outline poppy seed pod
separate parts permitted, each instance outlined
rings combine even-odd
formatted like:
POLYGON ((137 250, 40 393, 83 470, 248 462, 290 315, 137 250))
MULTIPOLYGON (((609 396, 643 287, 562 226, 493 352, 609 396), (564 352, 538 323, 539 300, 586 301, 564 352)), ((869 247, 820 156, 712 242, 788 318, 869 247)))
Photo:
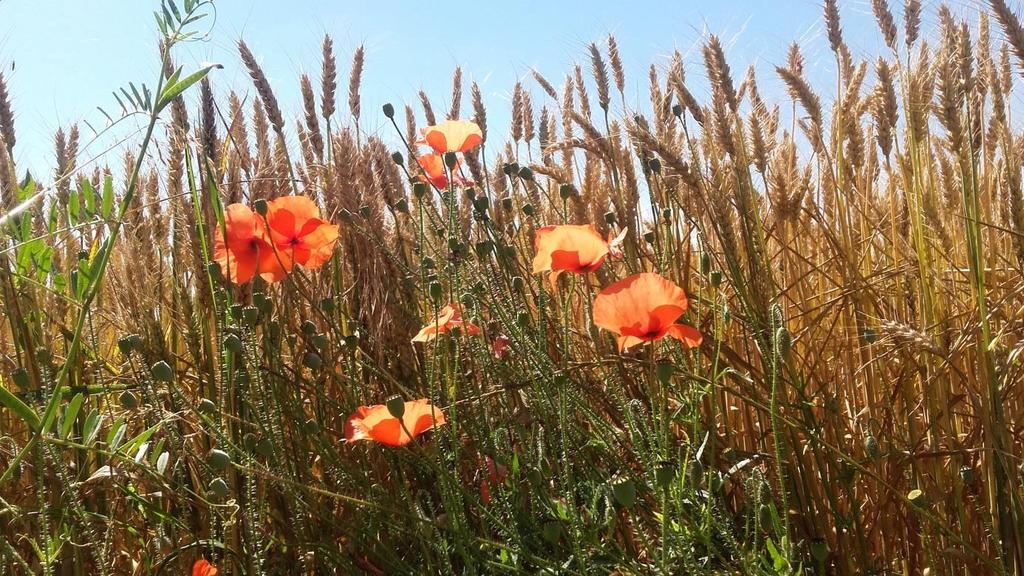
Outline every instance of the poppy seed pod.
POLYGON ((401 152, 396 151, 391 154, 392 160, 398 165, 400 166, 404 164, 404 158, 401 152))
POLYGON ((671 219, 672 213, 670 208, 663 208, 661 212, 662 219, 667 223, 671 223, 671 219))
POLYGON ((709 252, 702 252, 700 258, 700 267, 701 273, 705 275, 709 273, 711 269, 711 260, 709 252))
POLYGON ((614 224, 616 221, 616 215, 613 211, 609 211, 604 214, 604 221, 608 224, 614 224))
POLYGON ((158 361, 150 368, 151 375, 156 382, 168 382, 172 381, 174 375, 173 370, 167 362, 163 361, 158 361))
POLYGON ((382 108, 384 115, 389 119, 393 119, 395 112, 394 106, 390 103, 385 103, 382 108))
POLYGON ((216 449, 211 449, 207 456, 207 462, 214 470, 222 470, 230 464, 231 460, 230 456, 222 450, 216 449))
POLYGON ((209 489, 217 498, 222 499, 228 495, 229 491, 229 487, 223 479, 219 477, 210 482, 209 489))
POLYGON ((572 187, 568 184, 561 184, 559 187, 559 197, 563 200, 568 199, 572 194, 572 187))
POLYGON ((195 409, 200 413, 209 414, 216 412, 216 407, 215 403, 211 400, 203 397, 195 409))
POLYGON ((242 310, 242 319, 245 325, 250 326, 254 326, 257 324, 259 317, 259 310, 254 306, 244 306, 242 310))
POLYGON ((364 205, 359 208, 359 212, 360 216, 364 219, 369 219, 372 213, 371 209, 368 205, 364 205))
POLYGON ((329 339, 323 334, 317 334, 311 337, 310 341, 314 347, 321 351, 327 349, 329 345, 329 339))
POLYGON ((512 277, 512 286, 514 290, 520 292, 524 289, 525 285, 525 281, 523 277, 519 276, 512 277))
POLYGON ((643 238, 647 243, 652 244, 655 242, 656 237, 654 232, 652 231, 648 231, 643 234, 643 238))
POLYGON ((339 217, 343 222, 347 223, 351 223, 353 220, 352 213, 346 209, 342 208, 339 212, 339 217))
POLYGON ((519 326, 524 327, 528 326, 530 323, 530 317, 528 313, 524 311, 520 311, 522 312, 517 313, 516 321, 519 326))
POLYGON ((18 388, 23 390, 29 388, 30 382, 29 374, 26 369, 19 367, 12 371, 10 375, 12 380, 18 388))
POLYGON ((223 343, 224 348, 233 354, 240 354, 243 349, 243 344, 240 338, 234 334, 229 334, 224 338, 223 343))
POLYGON ((263 199, 258 199, 253 203, 253 207, 256 213, 262 216, 266 216, 269 210, 269 206, 267 200, 263 199))
POLYGON ((48 364, 52 361, 52 354, 49 348, 41 347, 36 349, 36 357, 41 363, 48 364))
POLYGON ((242 319, 242 315, 243 305, 235 303, 231 305, 229 309, 229 313, 232 318, 236 321, 242 319))
POLYGON ((659 361, 656 365, 656 373, 658 381, 663 384, 667 384, 674 373, 674 367, 670 362, 664 361, 659 361))
POLYGON ((268 315, 272 312, 273 302, 268 296, 260 292, 253 294, 252 299, 253 303, 260 312, 265 315, 268 315))
POLYGON ((613 480, 612 489, 613 496, 616 502, 621 506, 626 508, 630 508, 636 503, 636 485, 630 478, 622 478, 613 480))
POLYGON ((523 205, 522 210, 523 214, 529 217, 535 216, 535 210, 532 204, 527 203, 523 205))
POLYGON ((442 285, 438 282, 432 282, 429 286, 429 294, 433 300, 439 300, 443 293, 443 289, 442 285))
POLYGON ((651 158, 648 162, 648 166, 651 171, 655 173, 660 173, 661 169, 661 163, 660 159, 656 158, 651 158))
POLYGON ((303 362, 304 366, 305 366, 311 370, 317 370, 321 368, 323 362, 321 357, 317 354, 313 352, 308 352, 304 355, 303 362))
POLYGON ((473 206, 475 210, 479 213, 484 213, 488 210, 489 206, 489 199, 485 196, 481 196, 473 199, 473 206))
POLYGON ((494 247, 493 242, 487 240, 476 243, 475 248, 477 255, 481 257, 484 257, 488 255, 492 252, 494 247))
POLYGON ((501 199, 501 205, 504 211, 509 211, 513 210, 514 206, 513 199, 510 197, 505 197, 501 199))
POLYGON ((384 402, 386 406, 389 414, 394 418, 400 419, 404 416, 406 407, 403 399, 397 395, 393 395, 384 402))
POLYGON ((928 502, 927 497, 923 491, 919 489, 913 489, 907 494, 907 498, 913 505, 918 507, 923 508, 928 506, 928 502))
POLYGON ((517 171, 517 169, 514 164, 510 163, 506 163, 502 165, 502 171, 506 176, 510 176, 517 171))
POLYGON ((313 335, 316 331, 316 326, 313 322, 309 320, 305 320, 301 325, 301 329, 304 334, 308 336, 313 335))
POLYGON ((207 265, 207 269, 208 273, 211 277, 214 283, 220 283, 224 281, 224 277, 221 271, 220 266, 217 262, 209 262, 207 265))
POLYGON ((684 111, 683 106, 677 103, 672 106, 672 111, 673 115, 677 117, 681 117, 684 111))
POLYGON ((401 213, 405 214, 409 214, 409 204, 407 199, 401 198, 393 205, 394 209, 401 213))
POLYGON ((714 287, 718 287, 721 283, 722 279, 722 273, 719 271, 713 271, 710 276, 711 285, 714 287))
POLYGON ((417 182, 413 185, 412 189, 414 197, 418 199, 422 199, 425 195, 427 189, 425 184, 421 182, 417 182))
POLYGON ((135 347, 135 341, 133 336, 138 337, 135 335, 127 335, 118 340, 118 349, 123 355, 127 355, 134 351, 135 347))
POLYGON ((457 155, 453 152, 446 152, 443 157, 446 168, 453 169, 458 165, 458 159, 457 155))
POLYGON ((320 308, 325 312, 329 313, 334 311, 335 307, 335 302, 333 298, 329 297, 323 298, 320 302, 320 308))
POLYGON ((518 173, 519 178, 523 180, 532 181, 534 177, 533 171, 527 167, 521 167, 518 173))
POLYGON ((119 400, 122 406, 127 409, 133 409, 137 408, 139 404, 138 397, 131 391, 126 390, 121 393, 119 400))

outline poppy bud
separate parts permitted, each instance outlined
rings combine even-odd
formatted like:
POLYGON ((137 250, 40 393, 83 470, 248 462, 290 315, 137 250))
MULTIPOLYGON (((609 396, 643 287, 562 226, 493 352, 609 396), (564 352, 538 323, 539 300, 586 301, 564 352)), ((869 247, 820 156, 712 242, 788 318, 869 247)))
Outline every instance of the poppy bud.
POLYGON ((396 151, 391 154, 392 159, 397 165, 402 166, 404 163, 404 158, 401 152, 396 151))
POLYGON ((604 214, 604 221, 608 224, 614 224, 616 221, 616 215, 613 211, 609 211, 604 214))
POLYGON ((523 205, 522 210, 525 215, 531 217, 535 215, 535 210, 532 204, 527 203, 523 205))
POLYGON ((131 391, 126 390, 121 393, 119 400, 122 406, 127 409, 134 409, 138 407, 139 403, 137 396, 131 391))
POLYGON ((443 157, 445 166, 451 170, 455 169, 458 164, 458 160, 457 155, 453 152, 446 152, 443 157))
POLYGON ((648 166, 651 171, 655 173, 660 173, 661 169, 661 163, 660 159, 656 158, 650 158, 648 162, 648 166))
POLYGON ((790 333, 785 326, 780 326, 776 332, 776 340, 778 344, 779 354, 783 357, 787 356, 790 349, 791 343, 790 333))
POLYGON ((26 369, 19 367, 12 371, 10 375, 12 380, 18 388, 24 390, 29 388, 30 382, 29 374, 26 369))
POLYGON ((243 349, 243 344, 240 338, 234 334, 230 334, 224 338, 223 343, 224 348, 233 354, 240 354, 243 349))
POLYGON ((207 462, 214 470, 221 470, 231 463, 231 457, 224 451, 217 449, 211 449, 207 455, 207 462))
POLYGON ((512 286, 514 290, 520 292, 524 289, 525 285, 525 281, 523 277, 519 276, 512 277, 512 286))
POLYGON ((501 204, 502 208, 506 211, 511 211, 514 207, 513 199, 510 197, 506 197, 501 200, 501 204))
POLYGON ((489 241, 483 241, 476 243, 475 247, 477 255, 481 257, 485 257, 492 252, 494 247, 493 242, 489 241))
POLYGON ((245 324, 251 327, 256 325, 259 318, 259 310, 254 306, 244 306, 242 310, 242 319, 245 324))
POLYGON ((664 361, 659 361, 656 366, 656 375, 660 383, 664 384, 668 383, 674 371, 674 367, 670 362, 664 361))
POLYGON ((339 212, 339 217, 343 222, 347 223, 351 223, 353 219, 351 213, 346 209, 342 208, 339 212))
POLYGON ((723 476, 721 472, 716 472, 710 476, 710 480, 709 487, 712 492, 718 492, 722 488, 724 484, 724 480, 723 476))
POLYGON ((253 207, 258 214, 262 216, 266 216, 268 212, 268 202, 264 199, 259 199, 254 202, 253 207))
POLYGON ((562 200, 568 199, 572 194, 572 187, 568 184, 561 184, 559 187, 559 195, 562 200))
POLYGON ((322 361, 321 357, 317 354, 313 352, 307 352, 304 356, 303 361, 303 365, 312 370, 316 370, 320 369, 322 365, 322 361))
POLYGON ((400 419, 405 415, 405 403, 401 396, 395 395, 388 398, 385 403, 389 413, 393 418, 400 419))
POLYGON ((613 481, 612 488, 612 492, 615 500, 621 507, 630 508, 636 503, 636 484, 630 479, 624 478, 613 481))
POLYGON ((426 187, 424 183, 420 182, 416 182, 413 186, 412 190, 415 198, 419 199, 423 198, 426 192, 426 187))
POLYGON ((216 411, 215 403, 211 400, 203 397, 195 409, 201 413, 208 414, 212 413, 216 411))
POLYGON ((429 293, 432 299, 436 301, 440 299, 442 295, 443 291, 442 285, 438 282, 432 282, 429 286, 429 293))
POLYGON ((321 300, 320 304, 320 308, 325 312, 329 313, 334 311, 335 307, 335 303, 333 298, 328 297, 321 300))
POLYGON ((530 181, 534 180, 534 175, 532 170, 527 167, 522 167, 518 173, 519 178, 523 180, 530 181))
POLYGON ((371 210, 368 205, 364 205, 359 208, 360 215, 364 219, 368 219, 371 215, 371 210))
POLYGON ((382 108, 384 114, 387 118, 392 119, 395 113, 394 106, 390 103, 385 103, 382 108))
POLYGON ((229 487, 223 479, 219 477, 210 482, 209 489, 217 498, 222 499, 229 493, 229 487))
POLYGON ((168 382, 172 381, 174 375, 173 370, 167 362, 163 361, 158 361, 157 363, 153 364, 150 370, 152 378, 158 382, 168 382))
POLYGON ((257 292, 252 296, 253 303, 262 314, 269 315, 272 310, 273 304, 272 300, 268 296, 261 292, 257 292))
POLYGON ((672 106, 672 113, 677 117, 681 117, 683 113, 684 109, 681 105, 677 103, 672 106))
POLYGON ((643 239, 647 242, 651 244, 653 244, 655 240, 655 233, 652 231, 648 231, 643 234, 643 239))

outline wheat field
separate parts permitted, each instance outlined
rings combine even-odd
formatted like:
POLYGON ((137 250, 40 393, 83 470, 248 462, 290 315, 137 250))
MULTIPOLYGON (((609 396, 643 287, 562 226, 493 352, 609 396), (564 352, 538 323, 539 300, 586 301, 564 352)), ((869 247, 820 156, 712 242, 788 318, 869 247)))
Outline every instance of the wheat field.
POLYGON ((823 2, 832 83, 811 82, 796 42, 768 79, 730 58, 718 36, 707 35, 700 51, 645 70, 625 70, 615 37, 596 39, 562 78, 528 72, 512 89, 510 126, 489 126, 484 94, 456 68, 450 94, 411 94, 414 105, 361 109, 364 49, 343 55, 324 37, 319 77, 300 76, 302 115, 286 118, 258 58, 242 40, 229 67, 246 71, 252 85, 219 86, 219 68, 174 60, 211 6, 208 0, 164 0, 157 17, 163 75, 119 91, 120 116, 145 119, 142 138, 82 167, 80 127, 67 125, 55 134, 56 173, 41 181, 19 178, 14 110, 0 78, 0 575, 283 574, 1024 574, 1023 410, 1024 404, 1024 133, 1014 91, 1024 64, 1024 25, 1007 0, 988 0, 963 21, 944 5, 870 0, 885 51, 863 60, 848 50, 841 25, 845 2, 823 2), (633 102, 624 89, 627 77, 649 78, 648 102, 633 102), (702 101, 683 69, 700 72, 711 96, 702 101), (786 96, 762 100, 759 83, 780 83, 786 96), (361 128, 370 116, 390 129, 377 133, 361 128), (339 59, 351 61, 349 78, 339 78, 339 59))

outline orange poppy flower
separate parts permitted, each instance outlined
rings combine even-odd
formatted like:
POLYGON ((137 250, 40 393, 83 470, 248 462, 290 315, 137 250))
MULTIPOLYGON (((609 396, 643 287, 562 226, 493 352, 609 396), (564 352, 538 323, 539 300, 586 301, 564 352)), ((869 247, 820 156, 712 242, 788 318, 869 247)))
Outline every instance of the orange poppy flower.
POLYGON ((428 145, 439 154, 450 152, 467 152, 480 145, 483 141, 482 132, 479 126, 471 121, 461 120, 447 120, 437 125, 426 127, 423 131, 423 142, 428 145))
POLYGON ((318 268, 330 259, 338 237, 338 227, 320 219, 320 210, 313 201, 306 197, 293 195, 276 198, 268 203, 267 222, 270 237, 277 249, 276 257, 280 259, 281 267, 288 272, 295 262, 309 269, 318 268))
MULTIPOLYGON (((445 171, 443 156, 439 154, 429 153, 418 157, 417 161, 425 173, 418 176, 420 180, 428 183, 439 189, 443 189, 448 187, 449 181, 445 171)), ((458 160, 455 167, 450 170, 453 176, 452 180, 456 185, 463 186, 469 183, 459 174, 459 167, 462 160, 458 160)))
POLYGON ((414 438, 427 431, 446 423, 445 416, 441 409, 433 405, 426 399, 404 402, 404 413, 401 419, 392 416, 386 405, 361 406, 347 421, 345 427, 345 436, 347 441, 372 440, 390 446, 403 446, 409 444, 414 438))
POLYGON ((615 240, 607 241, 601 237, 592 225, 558 225, 539 228, 536 232, 534 244, 536 252, 533 262, 533 270, 534 274, 551 271, 550 280, 553 290, 556 286, 558 276, 565 272, 584 274, 596 270, 619 243, 624 235, 625 229, 615 240))
POLYGON ((274 256, 274 250, 269 242, 260 218, 248 207, 242 204, 235 203, 227 206, 224 212, 224 228, 218 228, 215 240, 214 259, 219 265, 222 272, 232 283, 241 284, 248 282, 258 273, 270 282, 284 277, 287 273, 274 256))
POLYGON ((476 335, 481 333, 480 328, 471 322, 465 321, 461 318, 461 310, 458 304, 449 304, 440 310, 436 319, 424 326, 412 340, 412 342, 428 342, 435 339, 437 335, 445 333, 455 327, 461 327, 467 334, 476 335))
POLYGON ((655 273, 641 273, 621 280, 602 290, 593 301, 593 323, 618 335, 617 342, 620 351, 643 343, 657 340, 667 335, 679 340, 687 347, 695 347, 701 345, 702 337, 698 329, 682 324, 677 324, 676 320, 686 312, 688 303, 685 291, 670 281, 655 273))
POLYGON ((212 564, 205 559, 201 559, 196 561, 192 569, 192 576, 217 576, 219 570, 212 564))

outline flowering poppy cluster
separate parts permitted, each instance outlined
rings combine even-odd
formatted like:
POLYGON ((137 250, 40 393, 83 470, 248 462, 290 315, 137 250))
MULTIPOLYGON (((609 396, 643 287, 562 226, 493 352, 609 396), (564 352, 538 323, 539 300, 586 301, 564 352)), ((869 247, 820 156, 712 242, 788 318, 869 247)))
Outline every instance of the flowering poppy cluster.
POLYGON ((309 269, 317 269, 330 259, 338 237, 338 227, 322 219, 319 208, 309 198, 302 196, 284 196, 268 201, 265 215, 258 214, 244 204, 235 203, 227 206, 224 212, 224 227, 218 229, 214 251, 214 259, 219 265, 223 274, 233 283, 240 284, 248 282, 257 274, 266 281, 273 282, 283 279, 297 264, 309 269))
POLYGON ((448 120, 437 125, 427 127, 422 132, 422 137, 417 144, 431 147, 433 151, 419 156, 416 160, 424 172, 418 178, 440 189, 447 188, 450 183, 462 186, 469 184, 460 174, 461 159, 456 158, 455 164, 446 171, 444 155, 469 152, 483 142, 482 132, 479 126, 471 121, 459 120, 448 120), (451 182, 448 181, 451 174, 451 182))

